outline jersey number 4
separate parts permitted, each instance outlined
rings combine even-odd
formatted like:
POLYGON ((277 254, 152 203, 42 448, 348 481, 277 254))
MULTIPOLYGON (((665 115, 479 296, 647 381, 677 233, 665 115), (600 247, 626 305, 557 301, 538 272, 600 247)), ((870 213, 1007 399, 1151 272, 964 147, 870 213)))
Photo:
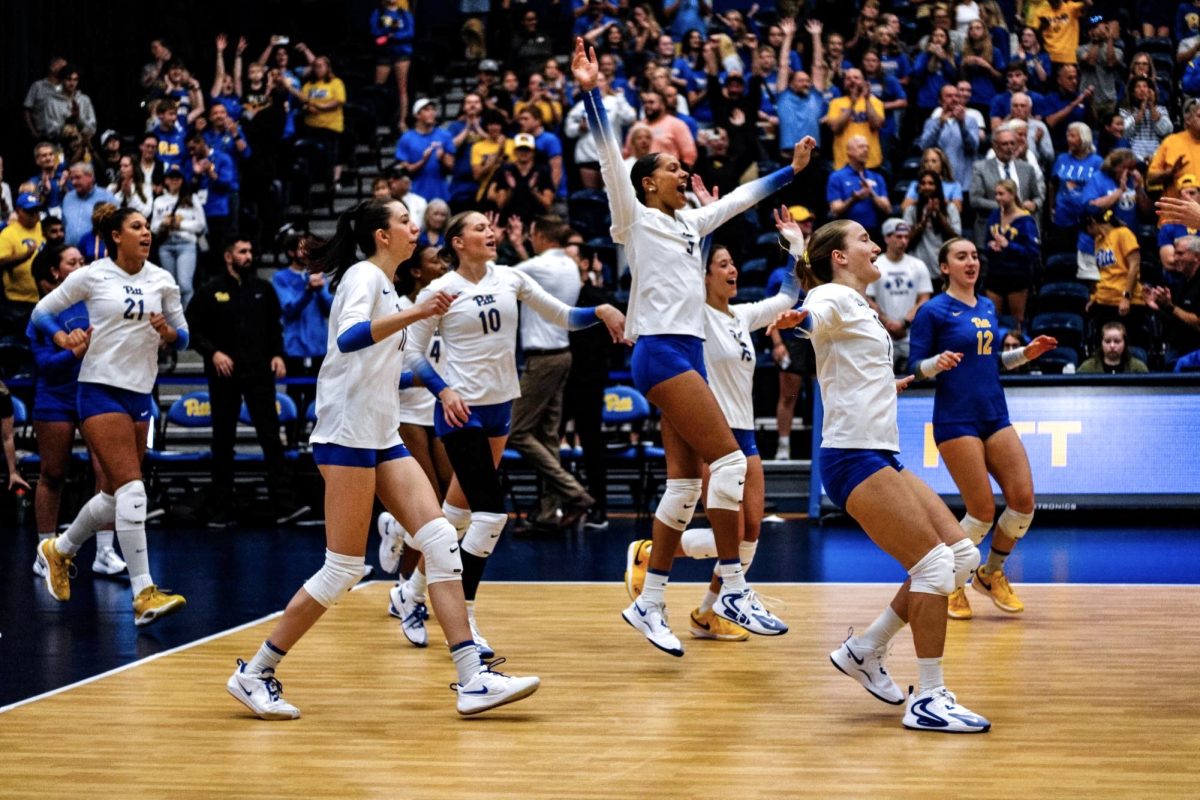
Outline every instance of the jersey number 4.
POLYGON ((992 346, 994 335, 992 331, 988 330, 977 331, 977 355, 992 355, 992 346))
POLYGON ((144 300, 139 300, 135 301, 129 298, 125 298, 125 310, 123 316, 124 319, 135 319, 139 321, 143 320, 144 310, 144 300))
POLYGON ((498 309, 493 308, 486 311, 480 311, 478 315, 481 321, 482 330, 485 335, 491 332, 498 332, 501 326, 501 316, 498 309))

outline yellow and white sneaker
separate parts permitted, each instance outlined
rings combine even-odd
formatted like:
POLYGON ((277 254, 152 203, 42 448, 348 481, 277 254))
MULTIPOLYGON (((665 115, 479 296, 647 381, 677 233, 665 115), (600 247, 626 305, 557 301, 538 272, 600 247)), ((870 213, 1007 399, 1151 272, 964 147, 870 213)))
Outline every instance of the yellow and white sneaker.
POLYGON ((973 613, 968 600, 965 594, 965 588, 961 587, 955 590, 948 598, 948 618, 958 620, 968 620, 972 618, 973 613))
POLYGON ((976 573, 972 583, 976 590, 988 596, 997 607, 1009 613, 1021 613, 1024 609, 1023 602, 1019 599, 1013 590, 1003 570, 999 570, 988 572, 981 567, 976 573))
POLYGON ((56 539, 50 538, 39 542, 37 550, 37 562, 43 569, 42 575, 49 593, 55 600, 66 601, 70 599, 70 579, 74 573, 73 557, 60 554, 55 547, 56 539))
POLYGON ((742 641, 748 639, 750 635, 748 631, 724 618, 719 616, 711 609, 702 613, 698 607, 691 612, 690 619, 690 633, 694 638, 724 641, 742 641))
POLYGON ((135 625, 140 626, 149 625, 162 617, 178 611, 186 605, 185 597, 158 588, 153 584, 144 589, 134 598, 133 605, 135 616, 135 625))
POLYGON ((627 566, 624 575, 625 586, 631 599, 636 600, 641 594, 644 584, 652 546, 652 540, 642 539, 630 543, 627 550, 627 566))

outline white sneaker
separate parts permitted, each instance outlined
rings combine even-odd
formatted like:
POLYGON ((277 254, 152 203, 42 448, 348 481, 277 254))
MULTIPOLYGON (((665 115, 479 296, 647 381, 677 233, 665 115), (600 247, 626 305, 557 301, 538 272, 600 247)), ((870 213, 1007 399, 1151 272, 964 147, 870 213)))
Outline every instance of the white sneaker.
POLYGON ((641 632, 653 646, 673 656, 681 657, 685 654, 682 645, 669 628, 665 605, 646 601, 639 597, 626 609, 622 612, 622 616, 629 625, 641 632))
POLYGON ((905 700, 903 693, 888 673, 884 663, 888 654, 887 646, 873 650, 861 645, 854 636, 852 627, 850 634, 840 647, 830 653, 830 659, 834 666, 844 674, 857 680, 871 695, 884 702, 895 705, 903 704, 905 700))
POLYGON ((785 634, 788 630, 788 626, 762 605, 753 589, 747 588, 740 591, 727 590, 723 588, 713 608, 718 615, 755 634, 767 636, 775 636, 785 634))
POLYGON ((936 687, 914 695, 910 685, 906 710, 902 723, 904 727, 915 730, 951 733, 984 733, 991 729, 989 721, 957 703, 955 695, 943 686, 936 687))
POLYGON ((495 652, 490 646, 488 642, 479 631, 473 610, 468 616, 469 624, 473 640, 479 655, 482 660, 487 660, 495 657, 495 652))
POLYGON ((392 616, 400 619, 402 632, 408 641, 418 647, 426 647, 428 642, 427 631, 424 623, 429 616, 425 603, 416 601, 406 583, 399 583, 390 590, 390 603, 388 613, 392 616))
POLYGON ((536 692, 540 684, 540 678, 511 676, 492 670, 505 660, 498 659, 479 672, 465 684, 453 683, 449 686, 457 692, 457 710, 460 715, 471 715, 524 699, 536 692))
POLYGON ((264 672, 259 675, 250 675, 246 673, 246 663, 238 658, 238 667, 227 682, 227 689, 230 694, 246 706, 260 718, 268 720, 298 719, 301 711, 282 699, 282 685, 275 677, 273 671, 264 672))
POLYGON ((111 576, 124 572, 127 568, 126 562, 118 555, 112 546, 98 547, 92 566, 92 571, 98 574, 111 576))
POLYGON ((381 538, 378 554, 381 569, 388 574, 395 574, 399 567, 400 560, 404 547, 404 538, 405 530, 390 513, 385 511, 380 513, 377 522, 377 529, 381 538))
POLYGON ((46 567, 40 559, 35 557, 32 568, 33 574, 38 577, 44 579, 46 578, 47 571, 46 567))
POLYGON ((790 444, 785 440, 778 445, 774 458, 777 461, 790 461, 790 444))

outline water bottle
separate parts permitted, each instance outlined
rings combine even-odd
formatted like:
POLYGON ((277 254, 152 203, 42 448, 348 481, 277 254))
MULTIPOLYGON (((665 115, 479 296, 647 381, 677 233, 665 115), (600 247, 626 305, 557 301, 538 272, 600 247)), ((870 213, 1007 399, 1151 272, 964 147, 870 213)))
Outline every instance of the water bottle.
POLYGON ((27 496, 27 490, 23 487, 18 486, 14 491, 15 500, 16 502, 15 508, 16 526, 23 527, 25 523, 30 502, 27 496))
POLYGON ((1072 375, 1076 373, 1076 366, 1072 363, 1068 363, 1063 366, 1062 374, 1067 375, 1072 375))
POLYGON ((790 368, 791 364, 790 354, 786 354, 779 363, 780 369, 785 371, 790 368))

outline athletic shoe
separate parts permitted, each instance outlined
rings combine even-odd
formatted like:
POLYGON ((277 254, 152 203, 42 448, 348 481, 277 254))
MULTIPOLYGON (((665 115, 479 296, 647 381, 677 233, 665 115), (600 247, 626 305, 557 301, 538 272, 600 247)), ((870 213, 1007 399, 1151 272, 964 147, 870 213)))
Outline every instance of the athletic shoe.
POLYGON ((45 578, 47 574, 47 569, 38 556, 35 555, 35 560, 33 563, 32 570, 34 575, 39 578, 45 578))
POLYGON ((97 547, 96 555, 92 565, 93 572, 102 575, 113 576, 125 571, 127 567, 126 563, 116 552, 112 546, 97 547))
POLYGON ((390 603, 388 613, 392 616, 400 619, 402 632, 408 641, 418 647, 426 647, 428 642, 425 621, 429 616, 428 611, 425 604, 417 601, 412 597, 411 590, 405 591, 407 583, 395 585, 390 591, 390 603))
POLYGON ((470 612, 468 619, 473 640, 480 658, 484 660, 494 658, 496 653, 490 646, 488 641, 480 634, 474 614, 470 612))
POLYGON ((1024 605, 1012 589, 1003 570, 987 571, 981 568, 977 570, 972 584, 980 592, 988 596, 997 607, 1004 611, 1011 613, 1021 613, 1024 609, 1024 605))
POLYGON ((644 539, 631 542, 627 549, 627 559, 624 577, 626 589, 631 599, 637 599, 641 594, 652 548, 652 540, 644 539))
POLYGON ((133 607, 135 615, 135 625, 140 626, 146 626, 165 616, 181 610, 186 604, 185 598, 168 590, 161 590, 154 585, 150 585, 141 591, 133 600, 133 607))
POLYGON ((622 612, 622 616, 628 624, 642 633, 653 646, 673 656, 680 657, 684 654, 682 644, 669 628, 665 605, 646 601, 639 598, 622 612))
POLYGON ((488 664, 465 684, 453 683, 449 685, 457 694, 457 710, 460 715, 472 715, 524 699, 536 692, 540 684, 540 678, 535 676, 527 677, 508 676, 492 669, 505 661, 498 659, 488 664))
POLYGON ((50 538, 39 542, 37 550, 37 562, 42 567, 44 580, 48 591, 53 598, 60 601, 66 601, 70 599, 70 578, 74 576, 73 557, 60 554, 55 547, 56 539, 50 538))
POLYGON ((904 727, 914 730, 954 733, 984 733, 991 729, 989 721, 957 703, 955 695, 943 686, 936 687, 914 695, 910 685, 906 710, 902 723, 904 727))
POLYGON ((275 678, 273 670, 266 671, 258 675, 246 674, 246 663, 238 658, 238 667, 227 682, 227 691, 259 717, 268 720, 281 720, 296 719, 300 717, 300 711, 282 698, 282 684, 275 678))
POLYGON ((768 636, 784 635, 788 630, 788 626, 762 605, 753 589, 747 588, 740 591, 727 590, 723 588, 713 608, 716 614, 754 634, 768 636))
POLYGON ((563 514, 558 523, 560 528, 566 530, 573 529, 585 515, 597 503, 587 492, 570 500, 563 508, 563 514))
POLYGON ((749 638, 749 632, 742 628, 715 614, 711 608, 705 612, 701 612, 699 607, 690 613, 690 633, 694 638, 724 641, 742 641, 749 638))
POLYGON ((886 646, 873 650, 860 644, 854 636, 852 627, 850 634, 840 647, 830 654, 830 659, 834 666, 844 674, 857 680, 871 695, 884 702, 895 705, 905 703, 904 694, 888 673, 885 666, 888 650, 886 646))
POLYGON ((973 617, 973 613, 963 587, 959 587, 948 597, 948 616, 951 619, 962 620, 968 620, 973 617))
POLYGON ((606 510, 594 506, 587 511, 584 523, 584 528, 589 530, 600 531, 607 530, 609 526, 606 510))
POLYGON ((377 529, 381 538, 378 554, 380 566, 385 573, 393 574, 397 572, 404 547, 403 539, 405 531, 390 513, 385 511, 380 513, 377 522, 377 529))

